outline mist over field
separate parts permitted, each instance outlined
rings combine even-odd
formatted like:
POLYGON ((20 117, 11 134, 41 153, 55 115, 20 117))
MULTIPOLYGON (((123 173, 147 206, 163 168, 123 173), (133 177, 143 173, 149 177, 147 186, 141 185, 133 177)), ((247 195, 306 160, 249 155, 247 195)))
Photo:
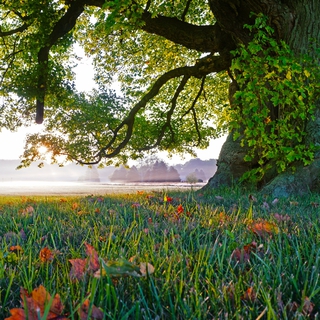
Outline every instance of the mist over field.
MULTIPOLYGON (((134 193, 138 191, 145 190, 183 189, 192 187, 186 181, 189 174, 198 175, 199 181, 193 186, 198 188, 205 184, 208 179, 213 175, 216 170, 216 160, 202 160, 197 158, 189 161, 184 164, 179 164, 172 166, 167 166, 169 173, 169 178, 172 171, 176 172, 177 179, 173 181, 161 181, 154 173, 154 165, 145 166, 144 172, 142 167, 126 169, 123 167, 118 168, 111 166, 100 169, 95 167, 91 168, 74 164, 69 164, 64 167, 60 167, 56 165, 45 164, 43 168, 39 168, 37 163, 33 163, 29 168, 16 169, 20 162, 19 160, 0 160, 0 195, 63 195, 67 194, 72 195, 119 193, 134 193), (130 180, 129 177, 132 176, 132 170, 136 174, 140 174, 140 178, 130 180), (149 178, 153 175, 153 179, 149 178)), ((163 162, 160 161, 159 166, 163 166, 163 162)), ((161 172, 157 176, 164 176, 161 172)))

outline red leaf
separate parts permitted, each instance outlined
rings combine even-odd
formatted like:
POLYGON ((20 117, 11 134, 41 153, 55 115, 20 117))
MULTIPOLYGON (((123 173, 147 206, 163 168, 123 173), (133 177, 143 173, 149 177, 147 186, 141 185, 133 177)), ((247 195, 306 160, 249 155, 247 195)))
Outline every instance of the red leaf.
POLYGON ((244 248, 236 248, 233 252, 231 256, 231 258, 241 263, 247 263, 250 259, 250 253, 256 250, 257 246, 257 244, 256 242, 252 242, 242 247, 244 248))
POLYGON ((92 304, 91 312, 91 316, 89 319, 89 313, 90 301, 87 299, 86 299, 79 310, 80 320, 86 320, 90 319, 101 320, 104 318, 104 314, 100 309, 93 305, 92 304))
POLYGON ((69 262, 71 263, 72 267, 69 274, 72 279, 78 279, 78 280, 82 279, 85 273, 87 272, 91 272, 93 273, 99 270, 100 268, 99 258, 98 254, 94 248, 94 247, 87 243, 85 243, 86 250, 86 254, 89 256, 85 259, 70 259, 69 262))
POLYGON ((184 212, 184 209, 182 205, 180 204, 177 208, 177 213, 180 214, 184 212))
POLYGON ((89 267, 92 272, 95 272, 100 269, 99 257, 98 254, 94 248, 94 247, 87 243, 85 243, 86 251, 87 256, 88 254, 89 260, 89 267))
POLYGON ((69 259, 70 264, 71 262, 72 267, 69 274, 71 279, 78 279, 78 280, 82 279, 86 270, 87 264, 87 259, 69 259))

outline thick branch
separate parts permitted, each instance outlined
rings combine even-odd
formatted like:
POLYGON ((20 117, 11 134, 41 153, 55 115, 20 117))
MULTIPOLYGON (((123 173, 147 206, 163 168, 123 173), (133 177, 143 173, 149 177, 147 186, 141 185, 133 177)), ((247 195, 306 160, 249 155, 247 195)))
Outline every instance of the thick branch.
MULTIPOLYGON (((151 18, 151 13, 147 11, 149 7, 148 3, 145 10, 142 15, 142 19, 145 24, 141 29, 149 33, 156 34, 183 46, 187 48, 203 52, 208 52, 212 53, 229 51, 235 48, 232 38, 225 32, 221 28, 218 24, 213 25, 201 26, 194 25, 183 21, 188 9, 190 1, 188 1, 180 21, 178 18, 168 17, 157 15, 157 17, 151 18)), ((86 5, 91 5, 93 6, 102 7, 105 2, 104 0, 86 0, 86 5)))
POLYGON ((28 28, 28 25, 26 24, 24 24, 19 27, 15 29, 7 31, 0 31, 0 37, 3 37, 12 35, 16 33, 22 32, 28 28))
POLYGON ((161 16, 160 15, 155 18, 151 18, 151 14, 148 12, 143 12, 142 18, 145 24, 142 28, 145 32, 156 34, 183 46, 187 48, 196 50, 202 52, 223 52, 235 47, 230 36, 224 32, 222 30, 218 24, 205 26, 199 26, 187 23, 176 18, 161 16))
MULTIPOLYGON (((183 76, 187 79, 191 77, 202 78, 210 73, 219 72, 228 69, 231 62, 230 57, 224 56, 214 56, 210 55, 201 59, 193 66, 187 66, 178 68, 171 70, 160 76, 149 91, 145 95, 130 111, 128 115, 114 131, 114 135, 110 142, 95 155, 96 160, 92 162, 83 162, 78 160, 79 164, 90 165, 99 163, 102 158, 111 158, 117 156, 129 142, 133 134, 134 122, 136 114, 147 105, 148 102, 157 95, 162 87, 170 80, 176 78, 183 76), (115 147, 113 145, 117 140, 119 133, 124 127, 127 127, 125 136, 121 142, 115 147)), ((180 92, 178 88, 176 92, 180 92)))

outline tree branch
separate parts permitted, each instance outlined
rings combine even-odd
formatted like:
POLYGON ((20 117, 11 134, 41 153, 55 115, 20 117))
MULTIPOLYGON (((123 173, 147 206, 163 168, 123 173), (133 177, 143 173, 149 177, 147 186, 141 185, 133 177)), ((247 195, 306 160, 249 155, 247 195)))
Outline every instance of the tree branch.
POLYGON ((185 21, 185 18, 190 6, 192 0, 188 0, 185 8, 182 14, 181 19, 183 21, 185 21))
POLYGON ((155 143, 151 145, 145 146, 139 149, 139 151, 147 151, 159 146, 165 134, 167 128, 169 128, 171 133, 171 140, 173 143, 174 139, 174 133, 171 126, 171 119, 174 111, 176 107, 177 100, 180 94, 183 90, 187 82, 190 78, 190 76, 184 76, 177 89, 171 101, 171 108, 168 110, 167 114, 166 121, 163 126, 162 126, 156 142, 155 143))
POLYGON ((234 48, 234 44, 232 38, 222 30, 218 24, 205 26, 199 26, 188 23, 175 18, 158 15, 155 19, 151 17, 151 13, 145 11, 142 16, 142 18, 145 24, 142 28, 145 32, 156 34, 183 46, 187 48, 196 50, 202 52, 222 52, 234 48))
POLYGON ((200 87, 198 92, 190 108, 181 116, 180 121, 182 121, 182 118, 186 115, 191 111, 192 111, 192 113, 198 137, 198 145, 200 144, 201 140, 201 136, 198 123, 195 107, 196 104, 203 91, 206 78, 206 76, 205 75, 202 79, 200 87))
MULTIPOLYGON (((128 143, 132 137, 135 117, 138 112, 145 107, 150 100, 157 95, 162 87, 170 80, 176 78, 183 76, 185 80, 180 83, 182 83, 191 77, 202 78, 210 73, 219 72, 223 70, 227 70, 230 65, 231 61, 227 56, 214 56, 210 55, 201 59, 193 66, 187 66, 174 69, 167 72, 158 78, 151 88, 135 106, 130 111, 126 118, 114 129, 113 136, 109 143, 98 152, 94 157, 97 160, 90 162, 84 162, 80 160, 76 160, 81 164, 86 165, 93 165, 99 163, 102 158, 111 158, 117 156, 128 143), (121 142, 115 147, 113 145, 116 141, 120 131, 125 127, 127 127, 125 136, 121 142)), ((177 89, 176 95, 178 94, 180 89, 177 89)))
POLYGON ((84 6, 86 1, 82 0, 72 1, 70 6, 67 11, 54 26, 48 40, 48 44, 40 49, 38 55, 38 67, 39 73, 37 89, 38 87, 38 95, 36 103, 36 123, 40 124, 43 122, 44 106, 45 95, 46 89, 46 85, 48 73, 48 66, 49 52, 52 46, 56 43, 58 39, 64 36, 72 30, 76 23, 77 19, 81 14, 84 10, 84 6))
POLYGON ((22 32, 28 28, 28 25, 26 24, 24 24, 19 27, 15 29, 7 31, 1 31, 0 29, 0 37, 3 37, 12 35, 16 33, 22 32))

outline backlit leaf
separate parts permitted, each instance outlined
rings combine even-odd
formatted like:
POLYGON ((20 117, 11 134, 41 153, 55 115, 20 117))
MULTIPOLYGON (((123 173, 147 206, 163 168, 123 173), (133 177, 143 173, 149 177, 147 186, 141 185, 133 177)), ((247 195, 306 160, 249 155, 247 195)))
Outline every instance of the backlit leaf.
POLYGON ((274 234, 279 232, 279 229, 274 223, 263 220, 262 221, 254 222, 249 226, 249 228, 252 232, 261 237, 265 237, 265 236, 274 234))
POLYGON ((61 315, 64 307, 61 301, 59 294, 56 294, 52 299, 50 295, 41 284, 39 287, 33 290, 31 294, 28 294, 27 290, 21 287, 20 293, 21 299, 21 303, 24 307, 24 309, 20 308, 15 308, 10 310, 11 316, 4 320, 37 320, 43 316, 48 304, 50 304, 49 312, 48 313, 46 319, 49 320, 57 319, 62 320, 67 320, 68 318, 62 315, 61 315))

